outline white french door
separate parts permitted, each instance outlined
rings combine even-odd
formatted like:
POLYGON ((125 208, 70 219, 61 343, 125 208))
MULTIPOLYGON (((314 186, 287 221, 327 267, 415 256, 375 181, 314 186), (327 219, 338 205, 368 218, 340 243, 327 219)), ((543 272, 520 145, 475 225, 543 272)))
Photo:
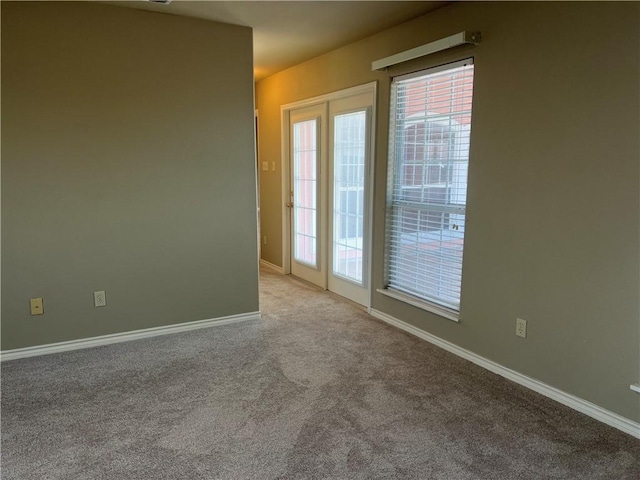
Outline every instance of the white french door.
POLYGON ((325 201, 326 179, 322 172, 326 167, 326 134, 323 127, 326 116, 326 105, 317 105, 290 112, 290 166, 291 178, 290 199, 287 207, 291 209, 291 273, 326 289, 326 274, 325 257, 326 239, 322 232, 326 230, 326 211, 321 207, 325 201))
POLYGON ((369 275, 372 132, 372 123, 375 88, 370 85, 368 89, 332 98, 307 106, 288 110, 289 158, 289 200, 287 204, 290 214, 290 270, 292 274, 338 294, 364 306, 369 306, 369 275))
POLYGON ((328 289, 363 305, 369 306, 368 272, 369 232, 369 204, 371 124, 372 100, 368 94, 363 94, 329 102, 329 148, 328 211, 329 215, 328 230, 329 245, 328 252, 328 289))

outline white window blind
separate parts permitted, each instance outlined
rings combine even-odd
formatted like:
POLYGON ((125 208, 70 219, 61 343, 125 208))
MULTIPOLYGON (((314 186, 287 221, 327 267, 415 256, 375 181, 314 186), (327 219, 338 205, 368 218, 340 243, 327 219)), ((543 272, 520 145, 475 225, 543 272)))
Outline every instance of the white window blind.
POLYGON ((390 188, 386 231, 387 287, 455 312, 459 312, 466 209, 466 200, 473 84, 473 60, 465 61, 396 78, 392 82, 390 132, 390 188))

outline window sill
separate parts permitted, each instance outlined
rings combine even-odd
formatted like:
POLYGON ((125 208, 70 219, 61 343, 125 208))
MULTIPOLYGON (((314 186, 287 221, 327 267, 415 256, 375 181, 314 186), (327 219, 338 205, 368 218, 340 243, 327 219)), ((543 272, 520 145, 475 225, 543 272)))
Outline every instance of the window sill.
POLYGON ((455 322, 460 322, 460 314, 458 313, 420 299, 397 291, 386 289, 377 289, 377 292, 387 296, 406 303, 421 309, 455 322))

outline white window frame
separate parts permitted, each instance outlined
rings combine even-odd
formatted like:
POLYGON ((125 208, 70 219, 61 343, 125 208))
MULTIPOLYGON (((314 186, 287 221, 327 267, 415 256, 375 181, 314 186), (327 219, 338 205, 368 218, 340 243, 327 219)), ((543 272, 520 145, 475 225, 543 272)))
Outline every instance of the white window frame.
MULTIPOLYGON (((392 208, 394 207, 394 177, 396 173, 396 120, 395 116, 396 110, 396 104, 395 89, 392 88, 392 92, 390 100, 389 145, 388 187, 385 232, 385 287, 377 290, 377 292, 438 315, 457 322, 461 319, 460 309, 454 309, 398 289, 394 289, 389 280, 390 265, 389 260, 391 253, 391 238, 393 230, 392 208)), ((473 57, 460 61, 446 64, 394 78, 394 81, 430 75, 468 65, 473 64, 473 57)), ((466 220, 466 203, 464 214, 466 220)), ((468 170, 468 161, 466 166, 468 170)), ((461 295, 459 305, 461 304, 461 295)))

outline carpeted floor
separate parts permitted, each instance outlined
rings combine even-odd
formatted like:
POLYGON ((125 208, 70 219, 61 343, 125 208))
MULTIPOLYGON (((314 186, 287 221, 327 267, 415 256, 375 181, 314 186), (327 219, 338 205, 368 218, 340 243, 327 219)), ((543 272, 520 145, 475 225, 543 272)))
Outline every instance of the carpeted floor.
POLYGON ((341 300, 295 280, 265 271, 261 283, 262 320, 66 353, 7 362, 2 365, 2 479, 52 479, 325 479, 525 479, 638 480, 640 476, 640 441, 490 373, 455 356, 377 321, 341 300))

